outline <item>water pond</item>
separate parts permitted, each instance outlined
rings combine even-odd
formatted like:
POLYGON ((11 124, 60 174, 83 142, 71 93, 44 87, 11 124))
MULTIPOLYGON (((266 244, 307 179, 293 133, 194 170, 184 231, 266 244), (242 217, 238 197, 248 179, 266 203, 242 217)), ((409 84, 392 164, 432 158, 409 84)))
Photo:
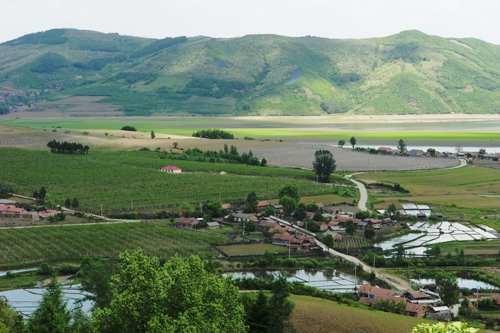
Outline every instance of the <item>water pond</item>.
MULTIPOLYGON (((27 289, 18 289, 0 292, 0 296, 4 296, 10 305, 24 316, 24 318, 29 318, 32 312, 34 312, 38 306, 38 303, 42 298, 45 288, 29 288, 27 289)), ((64 298, 68 304, 68 308, 71 309, 78 305, 78 301, 83 299, 85 296, 79 289, 79 285, 62 286, 64 298)), ((82 310, 89 315, 92 307, 92 302, 88 301, 81 303, 82 310)))
MULTIPOLYGON (((320 270, 281 270, 287 276, 287 280, 291 282, 296 281, 302 282, 307 285, 315 287, 324 290, 336 292, 350 292, 354 291, 355 286, 359 286, 363 284, 370 284, 368 282, 359 277, 333 269, 324 269, 320 270)), ((231 275, 235 278, 258 278, 269 279, 272 275, 277 276, 280 271, 253 271, 251 272, 236 272, 224 274, 226 276, 231 275)))
MULTIPOLYGON (((495 286, 488 283, 471 279, 461 278, 457 278, 457 280, 459 287, 461 287, 471 289, 477 288, 482 289, 492 289, 496 290, 500 288, 495 286)), ((415 279, 417 280, 412 279, 412 283, 415 284, 433 284, 435 283, 435 279, 425 279, 421 278, 423 279, 415 279)))

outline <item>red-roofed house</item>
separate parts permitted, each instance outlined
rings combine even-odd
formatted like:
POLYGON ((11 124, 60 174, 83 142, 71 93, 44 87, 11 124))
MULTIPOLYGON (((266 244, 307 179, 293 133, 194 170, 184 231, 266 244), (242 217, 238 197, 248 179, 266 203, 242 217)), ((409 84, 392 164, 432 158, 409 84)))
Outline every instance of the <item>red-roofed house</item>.
POLYGON ((294 236, 291 235, 287 233, 283 233, 285 234, 275 234, 272 238, 273 244, 281 245, 285 245, 287 246, 294 237, 294 236))
POLYGON ((176 223, 177 225, 177 227, 189 228, 193 229, 195 225, 199 223, 200 222, 196 219, 194 218, 190 218, 180 217, 182 218, 178 218, 176 223))
POLYGON ((424 292, 413 292, 415 293, 411 293, 408 298, 412 300, 426 300, 428 299, 428 295, 424 292))
POLYGON ((405 311, 406 315, 420 318, 424 318, 426 314, 429 310, 427 307, 421 304, 411 303, 407 303, 406 305, 406 309, 405 311))
POLYGON ((181 173, 182 169, 175 166, 166 166, 162 168, 161 167, 161 171, 169 173, 181 173))
POLYGON ((232 210, 232 205, 229 203, 225 203, 227 204, 222 204, 222 209, 227 210, 229 212, 233 211, 232 210))
POLYGON ((257 204, 257 208, 261 211, 265 211, 265 208, 271 205, 266 201, 259 201, 257 204))
POLYGON ((386 289, 373 286, 366 285, 362 285, 361 287, 357 289, 358 294, 358 298, 359 297, 375 298, 375 296, 380 297, 384 299, 391 297, 398 297, 399 295, 397 291, 391 290, 386 289))

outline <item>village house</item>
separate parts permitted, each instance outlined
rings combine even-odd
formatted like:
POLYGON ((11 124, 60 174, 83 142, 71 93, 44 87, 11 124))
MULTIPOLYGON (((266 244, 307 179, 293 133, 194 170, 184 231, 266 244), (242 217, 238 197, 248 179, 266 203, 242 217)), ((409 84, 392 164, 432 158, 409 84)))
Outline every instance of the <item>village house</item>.
POLYGON ((367 285, 363 285, 357 289, 358 297, 374 298, 377 296, 383 299, 389 298, 392 297, 399 297, 399 295, 397 291, 367 285))
POLYGON ((287 233, 282 234, 278 233, 272 237, 272 243, 278 245, 284 245, 288 246, 290 243, 290 241, 295 237, 287 233))
POLYGON ((405 312, 406 315, 415 317, 420 318, 424 318, 429 310, 427 306, 420 304, 410 303, 406 303, 406 307, 405 312))
POLYGON ((193 218, 188 218, 180 217, 182 218, 178 218, 176 223, 177 227, 187 228, 194 229, 195 225, 196 225, 200 222, 197 219, 193 218))
POLYGON ((259 231, 264 231, 264 230, 273 228, 277 226, 278 225, 276 222, 268 220, 262 220, 258 222, 257 226, 259 231))
POLYGON ((257 208, 262 212, 264 212, 266 208, 267 207, 271 205, 266 201, 259 201, 257 204, 257 208))
POLYGON ((278 214, 282 214, 283 212, 283 206, 279 204, 273 204, 272 207, 274 208, 276 213, 278 214))
POLYGON ((179 168, 175 166, 166 166, 162 168, 161 167, 161 171, 169 173, 180 173, 182 172, 181 168, 179 168))
POLYGON ((365 228, 370 229, 380 229, 381 227, 382 221, 378 219, 367 219, 365 220, 366 224, 365 228))
POLYGON ((451 314, 451 310, 446 306, 438 306, 434 307, 429 307, 429 310, 427 311, 426 318, 435 320, 444 321, 450 321, 452 318, 451 314))
POLYGON ((227 204, 222 204, 222 209, 226 210, 228 213, 232 212, 232 205, 229 203, 225 203, 227 204))
POLYGON ((322 222, 318 222, 319 230, 320 232, 324 232, 328 230, 328 225, 326 223, 322 222))
POLYGON ((49 217, 50 216, 54 216, 60 213, 61 213, 61 211, 55 210, 48 210, 48 209, 44 211, 39 211, 39 217, 43 219, 45 219, 49 217))
POLYGON ((378 151, 383 153, 386 154, 395 154, 399 153, 399 150, 394 149, 387 147, 380 147, 379 146, 378 151))
POLYGON ((217 222, 207 222, 207 227, 210 229, 217 229, 221 227, 221 225, 217 222))
POLYGON ((408 151, 406 154, 409 156, 421 156, 425 154, 425 152, 421 150, 411 149, 413 150, 408 151))

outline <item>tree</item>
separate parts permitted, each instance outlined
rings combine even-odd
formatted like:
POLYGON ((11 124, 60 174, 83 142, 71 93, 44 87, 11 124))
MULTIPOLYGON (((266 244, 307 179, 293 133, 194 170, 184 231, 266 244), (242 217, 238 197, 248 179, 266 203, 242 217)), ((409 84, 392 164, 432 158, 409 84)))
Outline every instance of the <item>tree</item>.
POLYGON ((459 302, 459 288, 456 276, 451 273, 441 271, 436 274, 436 285, 442 286, 439 292, 442 301, 444 305, 450 307, 455 304, 459 302))
POLYGON ((329 182, 329 178, 331 174, 335 171, 336 166, 336 162, 331 152, 327 150, 317 150, 315 153, 315 160, 313 163, 313 168, 318 177, 321 182, 329 182))
POLYGON ((481 148, 478 153, 478 157, 480 158, 484 158, 482 157, 486 154, 486 150, 483 148, 481 148))
POLYGON ((364 234, 365 238, 369 239, 373 239, 375 235, 375 231, 374 229, 366 228, 364 230, 364 234))
POLYGON ((458 154, 462 152, 463 150, 462 146, 460 145, 462 144, 457 144, 455 148, 456 154, 458 158, 458 154))
POLYGON ((70 332, 71 313, 67 308, 67 302, 64 300, 61 288, 57 281, 56 277, 53 277, 48 285, 46 290, 43 295, 42 299, 39 303, 38 308, 33 312, 27 325, 28 332, 33 333, 43 333, 47 332, 62 333, 70 332))
POLYGON ((256 193, 253 191, 252 191, 247 195, 246 202, 244 202, 248 205, 252 206, 256 206, 257 205, 259 200, 258 199, 256 193))
POLYGON ((267 332, 270 321, 270 314, 272 309, 269 306, 269 299, 262 290, 260 290, 254 302, 252 293, 242 293, 242 302, 245 306, 245 310, 247 317, 245 324, 249 326, 249 333, 263 333, 267 332))
POLYGON ((320 210, 317 210, 314 215, 313 218, 314 221, 318 222, 322 222, 323 220, 323 216, 320 210))
POLYGON ((338 142, 338 146, 342 148, 345 144, 345 140, 339 140, 338 142))
POLYGON ((155 138, 155 134, 154 131, 151 131, 151 139, 154 139, 155 138))
POLYGON ((37 190, 36 189, 33 193, 33 197, 36 201, 38 199, 39 195, 37 190))
POLYGON ((394 203, 391 203, 388 207, 386 211, 386 213, 387 213, 392 216, 392 215, 396 213, 397 211, 396 207, 394 203))
POLYGON ((183 201, 185 202, 181 202, 180 207, 181 212, 184 217, 189 217, 192 210, 192 206, 189 202, 183 201))
POLYGON ((304 208, 299 205, 297 209, 295 210, 294 215, 293 213, 295 219, 299 220, 303 220, 307 215, 306 210, 304 208))
POLYGON ((297 184, 295 183, 287 183, 279 190, 278 194, 278 198, 280 199, 285 196, 287 196, 293 198, 298 204, 301 198, 299 194, 299 188, 297 184))
POLYGON ((161 268, 158 258, 146 256, 141 250, 130 254, 126 252, 120 255, 121 265, 118 270, 118 274, 112 279, 112 289, 113 297, 109 306, 103 309, 95 308, 93 322, 95 330, 99 332, 207 332, 244 332, 244 307, 239 301, 238 291, 230 277, 217 276, 205 269, 205 261, 197 257, 184 258, 174 257, 161 268))
POLYGON ((268 329, 268 333, 296 332, 292 322, 291 323, 291 318, 295 304, 291 301, 287 299, 290 295, 290 286, 283 274, 280 274, 274 281, 272 284, 272 291, 273 295, 270 300, 269 305, 272 310, 270 324, 268 329))
POLYGON ((80 290, 88 292, 85 298, 94 302, 94 308, 106 308, 111 302, 112 297, 111 282, 111 277, 116 273, 116 268, 113 262, 104 258, 99 259, 95 264, 91 258, 83 258, 81 266, 81 271, 77 274, 82 277, 80 290))
POLYGON ((264 158, 263 158, 260 163, 261 168, 262 167, 267 166, 267 160, 264 158))
POLYGON ((358 219, 365 219, 370 217, 370 212, 368 211, 358 211, 357 213, 356 211, 355 217, 358 219))
POLYGON ((311 219, 304 219, 305 228, 310 231, 313 232, 315 232, 319 230, 319 226, 317 222, 311 219))
POLYGON ((396 249, 395 258, 403 258, 405 255, 405 250, 403 244, 399 243, 400 244, 395 245, 395 251, 396 249))
POLYGON ((177 148, 178 144, 178 142, 174 142, 173 144, 174 148, 177 148))
POLYGON ((328 234, 323 237, 323 241, 324 245, 328 247, 329 248, 333 248, 334 240, 332 235, 328 234))
POLYGON ((356 145, 356 139, 353 135, 353 137, 351 137, 350 142, 354 150, 354 146, 356 145))
POLYGON ((227 154, 229 153, 229 150, 226 142, 224 145, 224 153, 227 154))
POLYGON ((347 234, 352 236, 354 233, 356 229, 356 227, 353 222, 353 220, 347 220, 345 227, 345 231, 347 234))
POLYGON ((0 333, 20 333, 24 332, 24 321, 22 315, 10 307, 6 300, 0 297, 0 333))
POLYGON ((254 221, 251 220, 247 220, 245 223, 245 230, 251 232, 256 230, 257 228, 257 226, 254 221))
POLYGON ((404 153, 407 149, 406 150, 407 145, 406 144, 403 140, 404 139, 400 139, 398 142, 398 146, 397 147, 400 152, 400 153, 404 153))
POLYGON ((427 151, 429 153, 433 156, 435 156, 436 150, 433 148, 428 148, 427 151))
POLYGON ((281 197, 279 201, 279 204, 283 206, 283 209, 286 214, 290 216, 297 208, 297 203, 295 199, 291 197, 284 195, 286 196, 281 197))
POLYGON ((64 205, 66 208, 70 208, 71 206, 71 201, 68 197, 65 201, 64 205))
POLYGON ((267 206, 265 209, 265 215, 268 216, 275 215, 275 208, 272 206, 267 206))
POLYGON ((79 202, 76 197, 74 197, 71 204, 73 208, 78 208, 79 206, 79 202))
POLYGON ((222 202, 219 200, 215 200, 211 202, 207 201, 207 202, 203 204, 202 209, 204 213, 212 217, 220 217, 224 216, 224 210, 222 207, 222 202))
POLYGON ((46 195, 46 191, 44 187, 41 187, 41 188, 38 194, 38 198, 43 201, 45 199, 46 195))

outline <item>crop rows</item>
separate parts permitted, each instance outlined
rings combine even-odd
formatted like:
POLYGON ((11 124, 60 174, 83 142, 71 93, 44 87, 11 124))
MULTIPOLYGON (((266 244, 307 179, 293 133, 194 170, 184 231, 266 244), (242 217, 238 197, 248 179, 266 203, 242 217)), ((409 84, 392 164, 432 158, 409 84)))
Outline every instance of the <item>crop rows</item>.
MULTIPOLYGON (((152 168, 135 166, 123 163, 128 153, 123 151, 116 154, 101 153, 94 155, 72 155, 52 154, 41 151, 29 151, 20 149, 2 148, 0 152, 0 159, 2 163, 2 171, 0 175, 0 183, 13 188, 17 193, 30 196, 34 191, 45 185, 47 192, 46 200, 52 203, 63 204, 66 198, 77 198, 80 203, 80 208, 88 212, 100 212, 102 203, 103 212, 115 212, 131 210, 132 200, 134 209, 161 209, 178 205, 185 201, 195 204, 220 198, 228 203, 242 201, 250 191, 255 191, 258 197, 262 199, 275 198, 279 189, 290 180, 286 178, 212 174, 205 172, 195 173, 167 174, 152 168)), ((295 180, 302 196, 326 193, 330 191, 328 187, 305 180, 295 180)))
POLYGON ((292 166, 311 168, 315 157, 314 156, 315 151, 321 149, 327 149, 331 151, 337 164, 336 171, 403 171, 435 169, 457 166, 459 162, 455 159, 447 158, 409 157, 399 156, 377 155, 352 151, 350 150, 324 145, 301 144, 291 146, 287 146, 285 150, 280 146, 275 147, 259 148, 252 149, 254 155, 267 160, 269 165, 292 166))
POLYGON ((149 224, 139 223, 123 223, 123 224, 71 226, 45 227, 10 229, 0 229, 0 261, 4 262, 24 260, 31 261, 52 258, 81 257, 85 256, 102 257, 117 257, 119 253, 128 250, 142 249, 146 254, 161 257, 171 257, 177 254, 181 256, 199 255, 204 256, 217 254, 208 243, 222 243, 227 242, 227 238, 213 234, 203 234, 149 224))

